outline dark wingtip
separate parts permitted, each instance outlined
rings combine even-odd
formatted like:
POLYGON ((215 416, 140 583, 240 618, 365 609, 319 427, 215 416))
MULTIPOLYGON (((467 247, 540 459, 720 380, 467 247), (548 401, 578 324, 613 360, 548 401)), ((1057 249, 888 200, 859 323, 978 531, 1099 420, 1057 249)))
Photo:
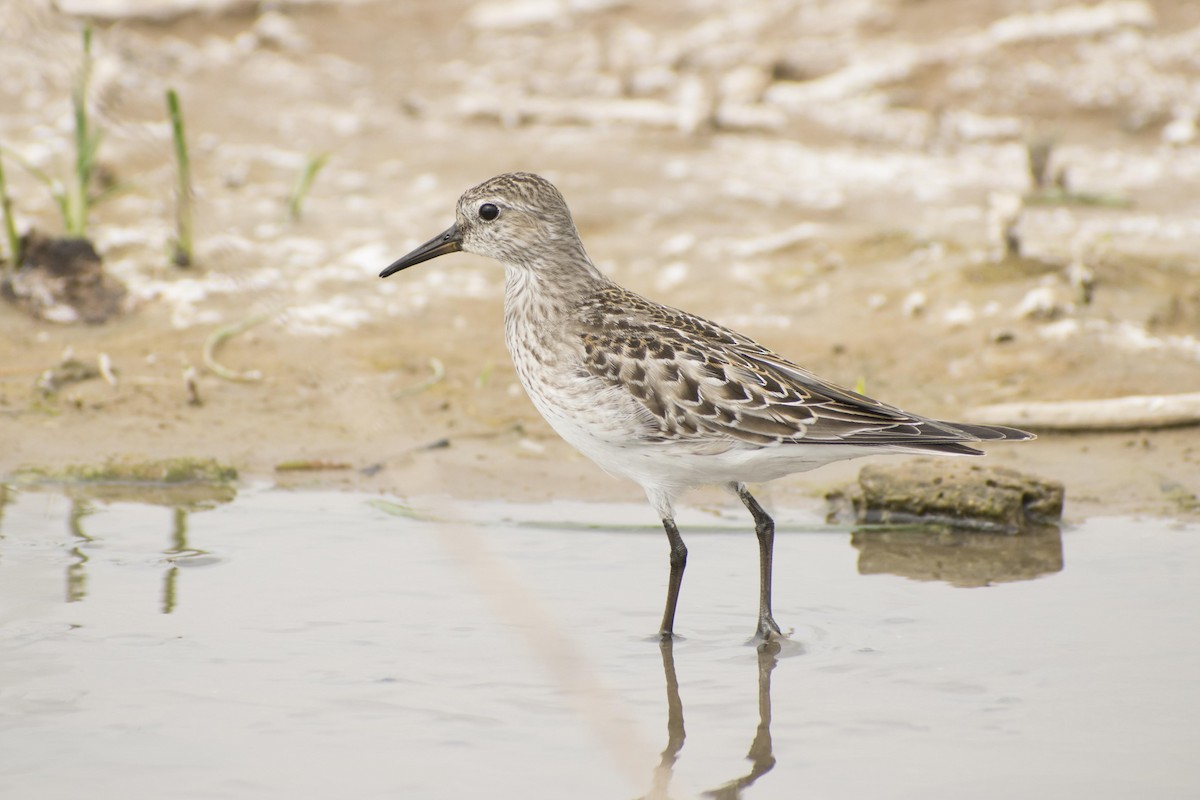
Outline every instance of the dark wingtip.
POLYGON ((957 423, 948 423, 949 425, 982 441, 993 440, 1007 440, 1011 441, 1032 440, 1037 438, 1035 434, 1015 428, 1004 426, 957 423))

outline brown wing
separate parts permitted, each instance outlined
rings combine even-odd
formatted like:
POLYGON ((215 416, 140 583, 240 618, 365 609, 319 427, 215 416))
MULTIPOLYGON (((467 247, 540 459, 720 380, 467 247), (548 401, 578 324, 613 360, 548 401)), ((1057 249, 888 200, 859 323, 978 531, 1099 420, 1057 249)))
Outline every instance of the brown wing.
POLYGON ((731 445, 761 447, 802 441, 807 444, 834 443, 925 448, 947 452, 977 453, 961 443, 987 438, 1028 438, 1017 430, 946 423, 914 415, 830 383, 770 351, 745 336, 689 314, 655 304, 615 286, 587 303, 581 314, 585 369, 608 384, 625 390, 643 406, 657 423, 657 430, 647 431, 647 438, 684 440, 723 439, 731 445))

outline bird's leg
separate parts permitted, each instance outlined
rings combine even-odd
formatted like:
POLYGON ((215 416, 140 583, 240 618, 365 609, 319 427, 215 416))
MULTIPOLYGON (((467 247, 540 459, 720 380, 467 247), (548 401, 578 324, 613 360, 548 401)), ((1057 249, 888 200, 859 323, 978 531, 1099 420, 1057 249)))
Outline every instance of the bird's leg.
POLYGON ((771 605, 772 585, 772 567, 774 532, 774 521, 763 509, 742 483, 737 483, 731 487, 752 515, 755 522, 755 530, 759 545, 760 563, 760 586, 759 615, 756 638, 767 641, 784 635, 773 618, 771 605))
POLYGON ((662 522, 670 543, 670 572, 666 604, 659 634, 664 638, 672 637, 674 617, 684 570, 686 565, 687 549, 672 518, 664 517, 662 522))

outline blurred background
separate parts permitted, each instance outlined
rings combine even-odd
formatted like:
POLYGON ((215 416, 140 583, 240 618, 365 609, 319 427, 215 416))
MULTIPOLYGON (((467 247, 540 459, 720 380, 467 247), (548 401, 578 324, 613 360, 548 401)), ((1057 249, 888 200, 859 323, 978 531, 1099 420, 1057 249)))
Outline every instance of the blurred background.
MULTIPOLYGON (((731 325, 828 378, 919 413, 967 420, 980 405, 1200 392, 1200 5, 1186 2, 958 2, 935 0, 621 2, 617 0, 485 0, 481 2, 241 2, 237 0, 9 0, 0 11, 0 155, 17 243, 23 266, 8 273, 0 320, 0 470, 128 457, 213 456, 249 477, 480 498, 638 500, 639 489, 609 479, 556 439, 521 393, 501 340, 501 268, 464 254, 379 280, 379 269, 450 224, 458 194, 491 175, 517 169, 544 173, 565 193, 592 258, 616 280, 645 295, 731 325), (96 254, 67 252, 69 267, 53 267, 53 238, 72 231, 89 239, 96 254)), ((1046 434, 1033 446, 996 448, 994 460, 1066 481, 1069 509, 1195 514, 1200 440, 1195 427, 1129 431, 1046 434)), ((855 463, 771 489, 800 502, 853 474, 855 463)))
MULTIPOLYGON (((1200 2, 1037 0, 444 0, 427 2, 184 0, 3 0, 0 4, 0 719, 0 796, 7 797, 860 797, 1194 797, 1199 613, 1200 371, 1200 2), (846 462, 754 490, 777 520, 775 614, 793 636, 776 647, 750 648, 758 562, 745 509, 723 491, 684 498, 678 522, 692 551, 673 643, 655 637, 668 566, 662 529, 637 486, 609 478, 555 436, 523 395, 502 342, 502 268, 462 253, 379 280, 380 269, 451 224, 458 195, 497 172, 541 172, 564 191, 593 260, 630 289, 732 326, 827 378, 923 415, 1034 426, 1038 441, 996 446, 979 462, 1066 483, 1066 523, 1018 534, 829 524, 823 498, 852 481, 865 462, 846 462)), ((1010 473, 988 473, 978 495, 1007 493, 1023 511, 1039 504, 1010 473)), ((954 487, 898 459, 886 463, 940 497, 954 487)))

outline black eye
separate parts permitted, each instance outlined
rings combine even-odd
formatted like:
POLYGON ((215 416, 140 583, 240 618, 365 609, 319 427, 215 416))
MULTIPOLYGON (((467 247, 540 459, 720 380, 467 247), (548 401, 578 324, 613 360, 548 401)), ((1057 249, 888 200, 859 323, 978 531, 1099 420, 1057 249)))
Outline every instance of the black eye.
POLYGON ((478 213, 480 218, 486 221, 491 221, 495 219, 499 216, 500 210, 495 204, 488 203, 480 205, 478 213))

